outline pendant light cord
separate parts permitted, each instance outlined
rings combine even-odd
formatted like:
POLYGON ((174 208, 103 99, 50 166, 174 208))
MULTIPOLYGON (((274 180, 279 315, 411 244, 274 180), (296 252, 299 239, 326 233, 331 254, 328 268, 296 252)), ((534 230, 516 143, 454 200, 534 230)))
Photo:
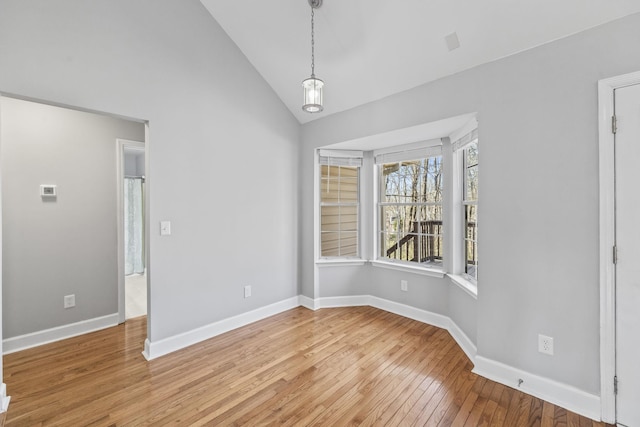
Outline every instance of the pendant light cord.
POLYGON ((312 5, 311 10, 311 78, 315 78, 315 65, 314 44, 314 8, 312 5))

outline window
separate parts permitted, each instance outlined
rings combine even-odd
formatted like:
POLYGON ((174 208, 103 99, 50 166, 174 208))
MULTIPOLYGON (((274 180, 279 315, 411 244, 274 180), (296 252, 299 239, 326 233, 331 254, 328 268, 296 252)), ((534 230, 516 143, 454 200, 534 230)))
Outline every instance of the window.
POLYGON ((477 131, 473 130, 472 132, 462 137, 453 144, 454 151, 457 151, 457 157, 460 164, 461 181, 462 185, 460 198, 461 202, 463 225, 462 240, 462 272, 465 277, 475 283, 477 281, 478 259, 478 248, 477 244, 478 228, 478 216, 477 212, 478 206, 478 144, 477 131))
POLYGON ((442 268, 443 250, 442 204, 443 200, 443 160, 440 146, 408 152, 377 155, 376 159, 379 181, 378 210, 378 236, 379 258, 417 264, 426 267, 442 268))
MULTIPOLYGON (((328 267, 336 265, 364 265, 368 259, 373 266, 441 278, 447 275, 456 284, 472 296, 477 297, 478 259, 478 233, 479 165, 478 122, 475 117, 465 117, 465 124, 443 137, 394 145, 390 135, 368 141, 351 141, 347 144, 338 144, 317 150, 315 190, 315 250, 319 266, 328 267), (337 149, 338 146, 376 148, 365 151, 337 149), (389 146, 380 148, 387 141, 389 146)), ((400 139, 407 140, 407 135, 399 134, 400 139)), ((416 137, 412 128, 411 138, 416 137)))
POLYGON ((331 152, 321 149, 320 154, 320 254, 321 258, 344 257, 359 257, 359 180, 362 157, 351 157, 349 152, 331 152))

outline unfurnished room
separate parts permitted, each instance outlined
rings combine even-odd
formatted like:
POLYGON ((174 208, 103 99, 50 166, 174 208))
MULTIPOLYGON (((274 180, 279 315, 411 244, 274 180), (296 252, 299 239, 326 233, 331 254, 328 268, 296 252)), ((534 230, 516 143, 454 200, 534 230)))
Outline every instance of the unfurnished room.
POLYGON ((640 155, 640 4, 637 0, 398 1, 330 0, 0 0, 0 426, 259 426, 640 426, 640 239, 637 165, 640 155))

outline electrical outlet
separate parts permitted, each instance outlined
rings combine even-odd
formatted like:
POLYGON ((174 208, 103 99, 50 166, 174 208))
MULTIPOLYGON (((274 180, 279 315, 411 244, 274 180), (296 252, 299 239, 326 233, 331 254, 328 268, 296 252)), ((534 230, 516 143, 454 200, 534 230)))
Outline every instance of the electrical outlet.
POLYGON ((248 286, 244 286, 244 297, 246 298, 250 297, 252 292, 251 287, 249 284, 248 286))
POLYGON ((408 291, 408 282, 405 280, 401 280, 400 284, 401 286, 401 291, 408 291))
POLYGON ((554 355, 554 346, 553 339, 554 338, 539 334, 538 339, 538 348, 539 352, 550 355, 554 355))
POLYGON ((70 308, 75 307, 75 294, 70 295, 64 296, 64 308, 66 309, 70 308))

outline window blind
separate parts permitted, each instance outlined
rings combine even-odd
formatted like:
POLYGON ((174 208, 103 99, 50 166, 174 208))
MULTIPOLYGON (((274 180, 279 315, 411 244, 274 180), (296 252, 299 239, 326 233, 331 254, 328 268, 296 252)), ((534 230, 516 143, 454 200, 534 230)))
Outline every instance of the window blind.
POLYGON ((319 149, 319 165, 342 166, 362 166, 363 158, 363 152, 355 150, 333 150, 319 149))
POLYGON ((478 138, 477 128, 471 131, 458 139, 452 143, 453 152, 462 149, 473 142, 477 142, 478 138))
POLYGON ((435 145, 437 146, 432 146, 415 149, 404 150, 395 152, 379 153, 374 152, 375 164, 394 163, 404 161, 415 160, 424 158, 437 156, 442 154, 442 145, 435 145))

